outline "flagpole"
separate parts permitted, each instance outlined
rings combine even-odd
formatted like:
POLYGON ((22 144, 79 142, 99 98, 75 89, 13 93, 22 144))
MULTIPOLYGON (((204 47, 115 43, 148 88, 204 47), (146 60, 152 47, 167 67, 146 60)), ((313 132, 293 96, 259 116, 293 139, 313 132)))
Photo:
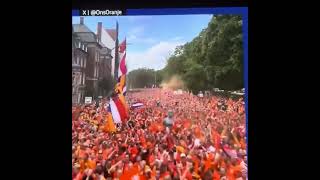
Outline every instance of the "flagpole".
POLYGON ((118 80, 118 69, 119 67, 118 68, 119 64, 119 43, 118 38, 119 32, 118 34, 119 30, 118 22, 116 22, 116 35, 115 50, 115 77, 117 82, 118 80))

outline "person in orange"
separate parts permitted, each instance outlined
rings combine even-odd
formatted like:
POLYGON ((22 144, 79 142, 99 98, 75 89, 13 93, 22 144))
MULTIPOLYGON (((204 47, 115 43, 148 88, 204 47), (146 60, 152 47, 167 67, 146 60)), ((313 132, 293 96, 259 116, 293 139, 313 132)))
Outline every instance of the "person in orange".
POLYGON ((228 170, 227 171, 227 176, 228 180, 230 179, 231 180, 236 180, 237 176, 238 178, 239 173, 241 173, 241 169, 240 165, 237 165, 236 161, 237 160, 233 158, 233 160, 232 158, 230 162, 229 160, 228 170))

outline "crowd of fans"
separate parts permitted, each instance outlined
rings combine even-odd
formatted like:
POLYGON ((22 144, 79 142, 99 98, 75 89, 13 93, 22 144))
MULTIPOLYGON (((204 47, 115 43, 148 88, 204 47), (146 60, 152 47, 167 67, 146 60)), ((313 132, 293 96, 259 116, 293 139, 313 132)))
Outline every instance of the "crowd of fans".
POLYGON ((144 103, 143 107, 129 110, 129 120, 116 126, 117 132, 110 132, 106 123, 108 101, 104 100, 97 105, 96 104, 73 107, 72 126, 72 174, 74 180, 105 180, 109 179, 120 180, 132 179, 171 180, 190 180, 194 179, 211 180, 247 180, 247 164, 244 103, 242 99, 235 100, 218 97, 208 97, 200 98, 189 93, 175 95, 172 90, 146 89, 140 92, 128 93, 126 97, 129 105, 137 102, 144 103))

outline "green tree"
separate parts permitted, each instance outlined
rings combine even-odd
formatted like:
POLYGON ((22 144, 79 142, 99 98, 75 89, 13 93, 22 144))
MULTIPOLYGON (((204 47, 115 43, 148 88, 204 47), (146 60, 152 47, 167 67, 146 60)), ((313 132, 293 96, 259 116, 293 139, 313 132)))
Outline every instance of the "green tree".
POLYGON ((129 88, 137 88, 152 87, 152 85, 156 83, 158 85, 160 84, 162 79, 162 75, 161 71, 156 71, 152 69, 141 68, 129 72, 127 78, 128 76, 128 80, 129 88))
POLYGON ((104 77, 104 78, 98 81, 98 85, 100 92, 99 94, 103 96, 106 96, 114 89, 116 82, 114 79, 115 78, 109 77, 104 77))
POLYGON ((243 51, 242 28, 242 21, 241 16, 227 15, 214 15, 208 25, 208 27, 202 30, 196 38, 182 46, 177 46, 173 55, 168 58, 167 65, 160 71, 163 79, 167 79, 174 75, 180 75, 186 84, 188 89, 195 91, 209 89, 216 87, 227 90, 237 90, 243 88, 243 51))

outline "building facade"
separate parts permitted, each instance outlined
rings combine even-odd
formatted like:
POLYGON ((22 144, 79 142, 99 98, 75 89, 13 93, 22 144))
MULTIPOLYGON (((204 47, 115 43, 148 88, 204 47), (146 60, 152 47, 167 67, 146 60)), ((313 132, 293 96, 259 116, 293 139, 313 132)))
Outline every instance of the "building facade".
POLYGON ((97 30, 97 34, 91 31, 84 23, 84 18, 80 17, 80 24, 73 24, 73 36, 72 40, 73 48, 73 66, 78 66, 80 70, 78 73, 72 73, 77 74, 77 78, 73 81, 73 102, 84 103, 84 97, 89 96, 95 99, 99 96, 106 95, 105 89, 99 86, 99 82, 103 79, 112 79, 113 75, 112 70, 114 70, 114 56, 111 55, 115 53, 115 35, 114 31, 108 31, 103 28, 101 22, 98 23, 97 30))
POLYGON ((79 104, 83 98, 84 92, 82 87, 86 85, 83 81, 82 77, 84 73, 83 62, 83 61, 87 61, 86 60, 87 55, 85 47, 78 37, 77 36, 72 27, 72 103, 75 104, 79 104))
POLYGON ((80 67, 79 70, 77 79, 77 85, 76 89, 77 95, 77 103, 84 102, 85 93, 86 85, 86 67, 88 59, 88 48, 86 43, 81 41, 81 39, 80 38, 76 36, 75 42, 74 57, 74 63, 80 67))
POLYGON ((82 43, 79 47, 85 47, 86 59, 85 61, 81 61, 81 56, 83 59, 84 55, 85 54, 79 52, 79 60, 80 64, 83 63, 82 67, 83 69, 82 81, 83 81, 85 86, 83 86, 84 92, 84 96, 89 96, 95 98, 99 97, 98 90, 99 69, 100 63, 100 52, 103 47, 101 43, 99 42, 97 37, 95 33, 90 30, 84 23, 84 18, 80 16, 80 24, 73 24, 73 29, 75 33, 79 39, 82 43))

